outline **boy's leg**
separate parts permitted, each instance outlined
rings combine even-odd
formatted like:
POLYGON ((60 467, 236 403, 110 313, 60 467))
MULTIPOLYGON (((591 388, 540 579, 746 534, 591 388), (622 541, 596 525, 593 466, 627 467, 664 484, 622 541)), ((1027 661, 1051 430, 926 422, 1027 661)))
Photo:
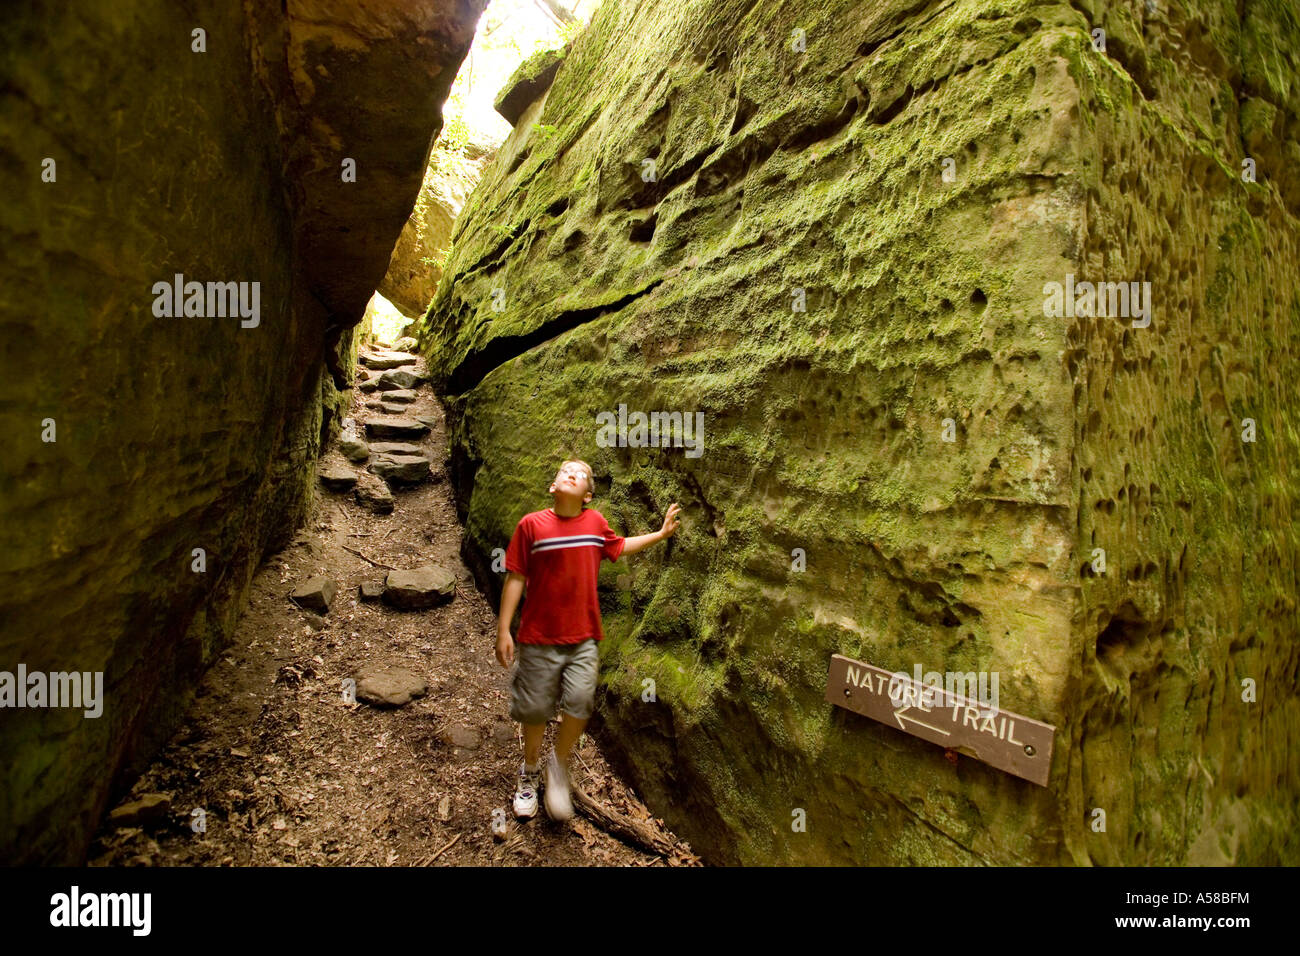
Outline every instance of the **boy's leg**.
POLYGON ((516 816, 528 820, 536 815, 538 807, 538 789, 540 785, 540 751, 546 724, 554 713, 560 678, 558 663, 551 648, 520 643, 517 649, 517 663, 513 680, 510 713, 522 726, 525 743, 525 765, 521 771, 513 805, 516 816))
POLYGON ((573 648, 572 657, 565 667, 561 678, 562 694, 562 717, 556 736, 554 747, 557 757, 567 765, 572 748, 583 732, 593 712, 599 665, 599 656, 595 639, 589 639, 573 648))
POLYGON ((563 715, 553 751, 546 768, 546 785, 544 793, 548 813, 553 819, 563 821, 573 817, 568 764, 568 759, 573 746, 585 727, 593 709, 599 658, 595 640, 589 639, 565 650, 566 659, 561 680, 563 692, 561 708, 563 715))
POLYGON ((561 720, 556 736, 554 745, 557 756, 563 762, 567 764, 572 748, 583 732, 589 719, 579 719, 566 712, 561 714, 561 720))
POLYGON ((545 724, 521 724, 524 738, 524 749, 525 761, 528 766, 536 767, 540 758, 540 752, 545 730, 545 724))
POLYGON ((560 668, 553 649, 545 646, 518 644, 517 649, 517 664, 512 684, 510 715, 522 725, 526 764, 537 766, 546 724, 554 714, 561 679, 560 668))

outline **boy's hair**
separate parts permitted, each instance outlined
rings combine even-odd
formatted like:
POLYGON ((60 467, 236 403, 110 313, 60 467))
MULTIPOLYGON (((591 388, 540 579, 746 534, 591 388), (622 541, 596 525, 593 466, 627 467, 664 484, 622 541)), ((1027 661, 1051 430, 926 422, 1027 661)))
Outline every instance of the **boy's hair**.
POLYGON ((587 476, 588 491, 594 496, 595 489, 594 484, 594 472, 590 465, 584 461, 579 459, 567 459, 562 462, 557 471, 562 470, 567 464, 579 464, 585 469, 587 476))

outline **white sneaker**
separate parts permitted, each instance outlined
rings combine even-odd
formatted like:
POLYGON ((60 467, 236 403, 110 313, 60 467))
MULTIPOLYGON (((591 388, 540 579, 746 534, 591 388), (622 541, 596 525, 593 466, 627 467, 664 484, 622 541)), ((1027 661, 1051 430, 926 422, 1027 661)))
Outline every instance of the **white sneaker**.
POLYGON ((523 819, 530 819, 536 816, 538 809, 538 790, 541 784, 541 775, 539 771, 527 772, 525 768, 526 764, 521 764, 519 780, 513 802, 513 811, 516 817, 523 819))
POLYGON ((553 749, 548 756, 545 776, 544 799, 547 812, 551 819, 565 822, 573 817, 573 809, 570 795, 568 770, 560 762, 553 749))

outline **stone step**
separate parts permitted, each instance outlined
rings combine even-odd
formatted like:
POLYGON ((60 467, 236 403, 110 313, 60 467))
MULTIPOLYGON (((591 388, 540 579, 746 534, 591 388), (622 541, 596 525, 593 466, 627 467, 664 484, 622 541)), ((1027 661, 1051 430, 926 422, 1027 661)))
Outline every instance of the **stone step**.
POLYGON ((385 391, 382 396, 384 401, 391 402, 410 403, 416 401, 418 394, 413 390, 403 389, 385 391))
POLYGON ((367 433, 371 438, 404 440, 421 438, 430 431, 429 424, 408 418, 396 418, 389 420, 373 420, 365 422, 365 426, 367 433))
POLYGON ((343 455, 350 461, 358 463, 363 462, 369 457, 370 452, 367 443, 359 438, 347 437, 341 437, 339 441, 339 448, 343 455))
POLYGON ((385 580, 384 602, 394 607, 404 609, 424 609, 452 600, 455 595, 456 576, 452 571, 437 565, 427 565, 413 570, 393 570, 388 573, 385 580))
POLYGON ((413 354, 401 352, 391 353, 360 353, 358 358, 360 363, 371 369, 382 370, 393 369, 417 363, 420 357, 413 354))
POLYGON ((375 514, 383 515, 392 513, 395 506, 394 496, 383 480, 369 473, 358 474, 354 496, 358 504, 375 514))
POLYGON ((426 695, 428 688, 427 682, 420 676, 405 668, 392 666, 362 668, 354 677, 356 698, 373 706, 387 708, 403 707, 412 700, 426 695))
POLYGON ((394 403, 383 401, 369 401, 365 403, 365 407, 369 409, 389 414, 401 415, 408 411, 408 406, 404 404, 394 403))
POLYGON ((421 379, 418 373, 407 369, 393 369, 382 372, 377 382, 378 389, 382 391, 392 391, 412 389, 418 385, 421 379))
POLYGON ((353 470, 344 466, 334 465, 329 465, 320 469, 318 473, 321 483, 329 490, 335 492, 347 492, 353 489, 357 481, 357 475, 353 470))
POLYGON ((423 455, 396 455, 374 454, 369 466, 370 470, 392 484, 403 485, 411 485, 418 484, 428 479, 430 475, 430 463, 428 458, 423 455))
POLYGON ((370 451, 375 454, 422 456, 428 458, 428 454, 420 446, 410 443, 388 442, 374 442, 369 445, 370 451))

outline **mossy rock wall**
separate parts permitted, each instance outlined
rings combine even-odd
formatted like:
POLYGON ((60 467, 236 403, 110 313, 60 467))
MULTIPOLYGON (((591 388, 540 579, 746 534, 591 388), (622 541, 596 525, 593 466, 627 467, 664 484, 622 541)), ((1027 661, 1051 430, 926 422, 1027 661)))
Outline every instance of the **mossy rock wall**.
POLYGON ((653 531, 673 500, 685 508, 678 540, 603 569, 602 740, 655 811, 713 862, 960 864, 1296 862, 1298 705, 1296 701, 1296 427, 1288 420, 1297 374, 1296 198, 1279 164, 1295 153, 1298 110, 1293 4, 1145 4, 623 2, 607 0, 469 199, 420 338, 447 391, 455 484, 466 525, 465 556, 497 594, 490 563, 522 513, 548 505, 545 488, 563 456, 583 457, 597 469, 596 507, 625 535, 653 531), (997 671, 1002 707, 1058 727, 1050 784, 1043 788, 824 703, 828 661, 837 652, 894 670, 997 671), (1152 282, 1152 323, 1045 315, 1045 284, 1067 278, 1152 282), (704 412, 704 449, 602 447, 596 414, 628 410, 704 412), (1242 182, 1241 98, 1251 106, 1260 181, 1242 182), (1256 443, 1239 438, 1244 417, 1259 423, 1256 443), (1105 575, 1090 571, 1095 547, 1107 550, 1105 575), (1257 681, 1257 702, 1242 701, 1242 677, 1257 681))
POLYGON ((105 808, 176 728, 203 668, 218 655, 242 610, 249 582, 264 553, 285 546, 313 503, 315 458, 336 424, 357 352, 352 333, 418 190, 438 110, 470 41, 482 2, 463 4, 449 14, 440 4, 396 2, 384 17, 356 20, 312 2, 267 6, 204 2, 182 5, 127 0, 7 12, 0 55, 4 76, 0 155, 9 189, 0 210, 0 341, 9 364, 0 382, 0 424, 7 446, 0 487, 5 512, 0 553, 0 670, 104 672, 103 714, 89 719, 78 709, 0 710, 0 862, 79 863, 105 808), (178 273, 188 280, 260 282, 260 322, 244 329, 239 318, 155 317, 153 285, 178 273), (347 154, 358 159, 357 183, 342 181, 340 163, 347 154), (46 157, 55 161, 53 182, 41 181, 46 157), (194 571, 194 549, 204 549, 206 571, 194 571), (194 51, 195 29, 202 29, 205 51, 194 51))

